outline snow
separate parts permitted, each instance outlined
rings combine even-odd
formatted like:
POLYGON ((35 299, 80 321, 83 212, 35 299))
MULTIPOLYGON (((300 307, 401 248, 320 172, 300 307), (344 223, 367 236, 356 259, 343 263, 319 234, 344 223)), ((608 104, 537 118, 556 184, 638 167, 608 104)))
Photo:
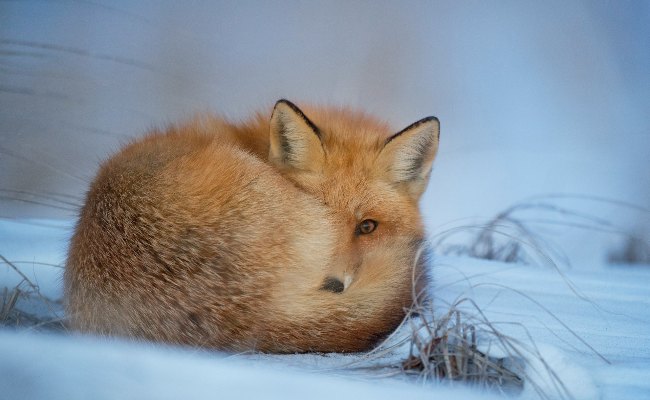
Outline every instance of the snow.
MULTIPOLYGON (((251 399, 255 398, 276 399, 298 398, 308 396, 315 399, 357 399, 361 398, 392 399, 403 396, 414 399, 430 398, 431 392, 423 388, 400 383, 367 382, 302 371, 288 367, 280 368, 227 359, 223 354, 199 353, 170 348, 77 338, 0 332, 0 399, 50 399, 54 400, 95 399, 199 399, 218 398, 251 399)), ((467 389, 438 388, 439 394, 458 394, 471 398, 478 395, 467 389)))
MULTIPOLYGON (((433 259, 435 308, 442 313, 458 299, 471 298, 493 325, 501 332, 518 340, 528 361, 526 386, 519 399, 539 398, 535 386, 552 398, 562 398, 563 393, 551 375, 558 375, 567 389, 575 399, 595 399, 643 398, 650 395, 650 333, 650 268, 640 266, 564 269, 438 255, 433 259)), ((344 367, 364 360, 363 355, 227 355, 219 353, 116 340, 7 329, 0 331, 0 398, 14 399, 139 398, 207 398, 216 396, 227 398, 289 398, 309 395, 315 398, 427 398, 439 396, 474 399, 492 398, 497 394, 480 392, 461 385, 423 384, 404 378, 379 379, 370 372, 354 373, 344 367)), ((11 260, 31 262, 17 264, 23 273, 38 283, 42 292, 56 298, 61 295, 61 269, 35 262, 63 264, 72 221, 42 220, 0 221, 0 254, 11 260)), ((13 287, 19 280, 14 272, 4 264, 0 270, 0 287, 13 287)), ((398 359, 407 355, 408 349, 402 347, 389 356, 398 359)), ((477 315, 475 307, 466 302, 461 308, 469 315, 477 315)), ((486 350, 496 357, 504 350, 491 344, 486 350)))

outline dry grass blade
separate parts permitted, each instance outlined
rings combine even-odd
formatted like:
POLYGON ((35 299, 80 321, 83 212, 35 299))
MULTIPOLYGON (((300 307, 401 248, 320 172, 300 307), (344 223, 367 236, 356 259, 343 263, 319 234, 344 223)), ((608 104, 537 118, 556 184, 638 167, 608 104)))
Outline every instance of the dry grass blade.
MULTIPOLYGON (((51 201, 51 205, 68 206, 76 209, 80 208, 80 199, 70 195, 50 192, 39 193, 25 190, 7 189, 0 189, 0 193, 5 193, 9 196, 22 196, 24 197, 14 197, 14 199, 19 200, 26 198, 30 200, 37 199, 51 201)), ((12 199, 12 197, 7 198, 12 199)))
POLYGON ((650 242, 643 239, 637 236, 628 236, 620 247, 609 252, 608 257, 608 262, 611 264, 624 264, 628 265, 639 264, 650 265, 650 242))
POLYGON ((414 375, 422 381, 437 381, 460 382, 488 389, 506 393, 518 393, 523 389, 525 373, 523 363, 512 357, 500 358, 491 356, 486 352, 479 350, 478 345, 477 327, 458 310, 453 306, 448 312, 438 319, 427 317, 431 313, 421 310, 420 328, 413 331, 411 351, 400 367, 402 372, 408 375, 414 375))
MULTIPOLYGON (((80 176, 75 175, 57 167, 44 161, 39 160, 39 157, 29 157, 1 145, 0 146, 0 154, 3 154, 7 156, 21 160, 31 164, 36 164, 42 166, 51 171, 66 177, 76 180, 81 183, 87 185, 90 183, 87 179, 80 176)), ((32 148, 28 149, 32 152, 36 151, 32 148)), ((46 160, 46 157, 41 157, 41 159, 46 160)))
POLYGON ((31 280, 11 262, 2 255, 0 253, 0 260, 1 260, 10 267, 18 274, 20 275, 24 282, 26 282, 33 290, 38 291, 38 286, 31 282, 31 280))
POLYGON ((16 286, 10 293, 6 287, 5 287, 3 290, 3 298, 2 305, 0 309, 0 324, 4 324, 8 320, 10 315, 14 308, 21 293, 20 289, 16 286))
POLYGON ((612 258, 646 261, 649 257, 650 242, 616 227, 611 221, 571 208, 556 204, 552 201, 569 200, 580 200, 596 202, 624 208, 647 216, 650 211, 642 207, 615 200, 589 196, 551 194, 538 196, 516 203, 502 211, 484 223, 458 226, 443 230, 435 235, 433 246, 439 253, 467 255, 476 258, 501 261, 511 263, 536 264, 546 264, 549 258, 559 260, 562 264, 569 265, 568 259, 558 247, 545 240, 536 228, 566 227, 609 234, 626 238, 629 247, 612 258), (452 239, 460 235, 464 235, 461 243, 450 243, 452 239))
POLYGON ((61 301, 53 300, 41 294, 38 286, 34 283, 12 262, 0 254, 0 261, 8 266, 17 274, 21 277, 21 280, 16 286, 10 290, 6 286, 3 290, 2 303, 0 309, 0 326, 15 328, 37 330, 66 330, 65 320, 62 316, 61 301), (33 305, 37 305, 37 308, 45 309, 46 313, 36 314, 32 312, 25 311, 25 308, 31 310, 33 305), (22 285, 26 285, 28 289, 22 289, 22 285), (31 304, 32 306, 24 307, 25 304, 31 304))

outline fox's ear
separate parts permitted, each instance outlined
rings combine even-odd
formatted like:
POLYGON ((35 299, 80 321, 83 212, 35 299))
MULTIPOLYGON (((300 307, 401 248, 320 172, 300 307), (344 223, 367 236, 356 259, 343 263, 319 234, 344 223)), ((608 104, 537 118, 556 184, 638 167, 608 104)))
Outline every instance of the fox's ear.
POLYGON ((269 158, 272 163, 281 168, 293 168, 303 171, 317 172, 321 171, 324 160, 324 152, 321 141, 319 129, 313 124, 297 106, 287 100, 282 99, 276 103, 272 114, 270 126, 270 143, 269 158))
POLYGON ((438 150, 440 126, 439 121, 436 117, 428 117, 414 123, 401 131, 388 138, 378 158, 379 167, 388 178, 391 183, 403 185, 414 200, 418 200, 426 188, 434 159, 438 150))

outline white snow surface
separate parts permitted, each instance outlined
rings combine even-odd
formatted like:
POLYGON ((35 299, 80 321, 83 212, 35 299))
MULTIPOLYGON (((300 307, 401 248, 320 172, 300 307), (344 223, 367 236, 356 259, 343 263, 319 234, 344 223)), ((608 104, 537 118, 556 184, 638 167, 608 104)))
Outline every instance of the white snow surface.
MULTIPOLYGON (((563 398, 562 384, 575 399, 647 398, 650 394, 650 323, 650 269, 644 266, 561 269, 488 261, 456 256, 435 256, 433 260, 435 307, 441 314, 457 299, 470 298, 499 331, 519 341, 521 348, 528 352, 527 380, 524 391, 516 397, 524 399, 539 397, 535 384, 550 398, 563 398), (551 378, 553 373, 562 379, 560 386, 551 378)), ((458 384, 423 383, 401 376, 380 379, 378 374, 353 372, 345 367, 364 360, 364 355, 314 354, 281 356, 256 354, 237 355, 114 340, 19 330, 5 329, 0 332, 0 399, 217 398, 288 398, 309 396, 315 398, 431 398, 438 396, 473 399, 495 398, 498 394, 481 392, 458 384)), ((12 261, 49 297, 60 298, 62 269, 37 263, 63 264, 72 224, 68 221, 46 220, 0 221, 0 254, 12 261)), ((3 263, 0 269, 0 289, 17 285, 21 278, 3 263)), ((408 356, 408 347, 401 347, 384 357, 399 359, 408 356)), ((466 301, 462 307, 471 315, 478 313, 472 304, 466 301)), ((484 349, 499 357, 500 347, 491 345, 484 349)))
MULTIPOLYGON (((84 338, 21 334, 0 332, 0 352, 3 361, 0 367, 0 398, 7 399, 183 399, 235 398, 248 399, 257 398, 282 399, 308 396, 315 399, 356 399, 367 396, 378 399, 392 399, 402 396, 415 399, 429 398, 430 394, 426 389, 403 383, 364 382, 302 371, 295 368, 273 368, 269 365, 250 364, 237 360, 229 360, 220 354, 198 354, 191 351, 119 342, 91 340, 84 338)), ((456 390, 442 388, 439 393, 455 394, 456 390)), ((475 395, 466 389, 457 393, 469 396, 475 395)))

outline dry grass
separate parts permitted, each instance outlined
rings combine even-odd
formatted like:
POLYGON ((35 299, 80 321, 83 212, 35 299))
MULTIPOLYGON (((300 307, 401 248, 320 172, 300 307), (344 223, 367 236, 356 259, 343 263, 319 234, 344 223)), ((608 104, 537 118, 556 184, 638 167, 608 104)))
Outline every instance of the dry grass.
POLYGON ((635 235, 631 235, 625 239, 619 248, 611 250, 608 255, 608 262, 611 264, 619 264, 630 265, 637 264, 650 266, 650 242, 641 238, 640 236, 635 235))
POLYGON ((419 318, 411 320, 412 335, 410 341, 409 356, 402 362, 401 371, 408 375, 415 375, 420 381, 435 380, 448 380, 469 384, 480 388, 508 393, 518 393, 523 390, 525 371, 523 359, 515 356, 501 357, 490 356, 487 351, 479 351, 479 338, 484 342, 488 333, 501 342, 508 340, 505 336, 500 334, 486 320, 484 324, 474 325, 458 307, 454 306, 439 318, 429 318, 420 311, 419 318), (480 328, 481 325, 490 327, 489 331, 480 328))
POLYGON ((75 196, 60 193, 48 192, 39 193, 22 190, 10 189, 0 189, 0 201, 6 201, 44 206, 53 209, 67 211, 70 215, 74 215, 81 207, 82 200, 75 196))
MULTIPOLYGON (((444 311, 435 311, 431 302, 416 304, 398 330, 375 349, 362 356, 359 360, 338 367, 332 372, 355 371, 379 378, 396 378, 412 380, 420 384, 431 384, 462 385, 506 395, 518 395, 527 387, 541 399, 573 399, 571 392, 562 379, 561 371, 554 371, 545 358, 524 326, 512 323, 524 332, 523 339, 507 335, 488 319, 479 306, 470 299, 463 297, 448 305, 444 311)), ((575 336, 598 356, 602 357, 564 323, 563 325, 569 333, 575 336)), ((542 307, 543 311, 550 312, 542 307)))
POLYGON ((639 236, 631 235, 608 220, 573 208, 559 205, 563 201, 578 201, 595 203, 634 212, 646 218, 650 215, 650 210, 636 205, 610 199, 593 196, 561 194, 550 194, 535 197, 516 203, 500 212, 492 218, 482 223, 456 226, 437 233, 432 239, 432 246, 441 254, 465 255, 476 258, 501 261, 501 262, 552 266, 556 268, 560 265, 570 266, 570 262, 559 246, 551 242, 543 233, 545 229, 556 227, 567 228, 574 228, 596 233, 602 233, 623 238, 634 245, 633 252, 641 248, 640 243, 647 249, 650 244, 639 236))
POLYGON ((16 329, 41 331, 45 330, 50 331, 61 331, 66 329, 62 309, 61 301, 51 299, 41 294, 38 286, 25 275, 21 271, 16 265, 0 254, 0 261, 6 265, 20 277, 21 281, 14 287, 10 289, 6 287, 2 289, 2 300, 0 304, 0 327, 12 328, 16 329), (38 313, 28 311, 34 309, 42 311, 38 313))

